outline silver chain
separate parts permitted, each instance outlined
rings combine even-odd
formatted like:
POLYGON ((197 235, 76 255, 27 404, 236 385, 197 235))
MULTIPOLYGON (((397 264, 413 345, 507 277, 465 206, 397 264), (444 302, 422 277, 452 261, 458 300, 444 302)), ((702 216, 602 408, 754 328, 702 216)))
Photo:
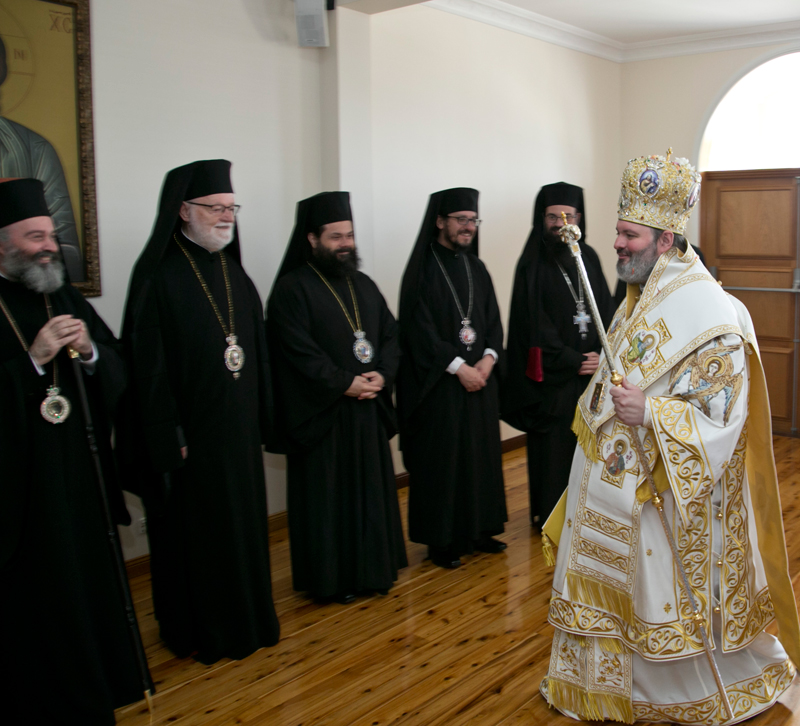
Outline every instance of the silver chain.
POLYGON ((572 296, 576 305, 584 305, 584 300, 583 289, 580 277, 578 279, 579 296, 577 295, 570 279, 560 261, 556 261, 559 268, 570 290, 572 296))
POLYGON ((436 260, 447 282, 462 319, 462 323, 465 321, 470 322, 472 313, 474 296, 473 281, 470 267, 466 258, 466 255, 462 255, 467 275, 469 288, 469 304, 467 314, 465 315, 458 296, 453 284, 437 253, 432 244, 431 249, 436 260))

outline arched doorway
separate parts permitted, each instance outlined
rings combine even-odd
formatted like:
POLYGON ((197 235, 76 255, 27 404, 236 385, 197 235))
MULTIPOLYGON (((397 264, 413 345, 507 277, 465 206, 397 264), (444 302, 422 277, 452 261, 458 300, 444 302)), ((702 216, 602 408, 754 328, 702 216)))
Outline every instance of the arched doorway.
POLYGON ((701 214, 701 242, 708 266, 725 288, 746 304, 753 318, 769 386, 774 428, 777 432, 797 435, 800 419, 800 228, 798 224, 800 205, 800 137, 797 120, 800 113, 800 98, 794 91, 800 73, 800 52, 769 60, 742 78, 719 103, 707 126, 701 146, 699 166, 704 178, 701 214))

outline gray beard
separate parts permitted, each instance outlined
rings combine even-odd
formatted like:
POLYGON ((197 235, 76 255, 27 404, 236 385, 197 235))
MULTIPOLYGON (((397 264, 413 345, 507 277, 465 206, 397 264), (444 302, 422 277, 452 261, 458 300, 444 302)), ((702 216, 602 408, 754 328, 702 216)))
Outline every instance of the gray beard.
POLYGON ((202 247, 211 253, 216 253, 232 242, 234 233, 234 224, 230 228, 228 234, 221 238, 213 232, 206 232, 202 227, 196 226, 190 222, 184 225, 183 233, 189 240, 202 247))
POLYGON ((56 291, 64 284, 65 270, 62 258, 60 253, 45 253, 52 258, 50 263, 43 265, 37 262, 38 255, 29 256, 15 248, 9 248, 5 255, 4 260, 5 271, 10 278, 19 281, 29 289, 39 293, 51 293, 56 291))
POLYGON ((646 283, 660 256, 657 250, 657 243, 653 242, 650 246, 638 252, 632 253, 628 262, 624 263, 621 260, 617 262, 616 270, 619 278, 625 282, 631 284, 637 284, 642 285, 646 283))

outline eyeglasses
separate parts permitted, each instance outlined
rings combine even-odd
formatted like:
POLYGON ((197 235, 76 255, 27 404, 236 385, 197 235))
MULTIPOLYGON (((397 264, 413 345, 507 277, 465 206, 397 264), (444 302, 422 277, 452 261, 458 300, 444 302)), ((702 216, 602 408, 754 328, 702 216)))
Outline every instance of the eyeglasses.
POLYGON ((481 219, 465 217, 466 216, 460 216, 446 215, 446 217, 451 219, 455 219, 460 226, 466 226, 473 223, 476 227, 480 226, 482 221, 481 219))
MULTIPOLYGON (((561 215, 547 214, 543 216, 547 222, 552 224, 558 221, 562 220, 561 215)), ((566 221, 571 224, 577 220, 579 216, 578 214, 566 214, 566 221)))
POLYGON ((231 212, 235 217, 241 209, 241 205, 233 205, 227 206, 219 204, 220 205, 211 205, 187 201, 188 204, 204 207, 210 210, 213 215, 220 216, 227 212, 231 212))

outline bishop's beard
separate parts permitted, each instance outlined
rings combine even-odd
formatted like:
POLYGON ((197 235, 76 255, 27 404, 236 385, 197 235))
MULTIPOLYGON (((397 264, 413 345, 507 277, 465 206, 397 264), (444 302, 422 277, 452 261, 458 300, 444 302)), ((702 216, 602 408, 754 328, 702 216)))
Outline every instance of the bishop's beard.
POLYGON ((557 260, 563 264, 572 258, 569 246, 563 242, 557 231, 551 232, 544 231, 542 235, 543 246, 547 253, 552 259, 557 260))
POLYGON ((625 262, 618 260, 616 268, 618 277, 626 283, 642 285, 646 283, 660 256, 657 247, 655 240, 650 246, 636 252, 631 253, 629 260, 625 262))
POLYGON ((6 252, 4 259, 5 271, 10 278, 17 280, 33 291, 39 293, 51 293, 56 291, 64 284, 65 272, 62 254, 58 252, 44 251, 29 255, 14 247, 10 247, 6 252), (50 262, 42 265, 39 260, 49 256, 50 262))
POLYGON ((313 252, 313 263, 322 274, 330 278, 344 277, 355 272, 360 268, 361 260, 355 247, 346 253, 341 255, 337 252, 329 249, 320 245, 313 252))

